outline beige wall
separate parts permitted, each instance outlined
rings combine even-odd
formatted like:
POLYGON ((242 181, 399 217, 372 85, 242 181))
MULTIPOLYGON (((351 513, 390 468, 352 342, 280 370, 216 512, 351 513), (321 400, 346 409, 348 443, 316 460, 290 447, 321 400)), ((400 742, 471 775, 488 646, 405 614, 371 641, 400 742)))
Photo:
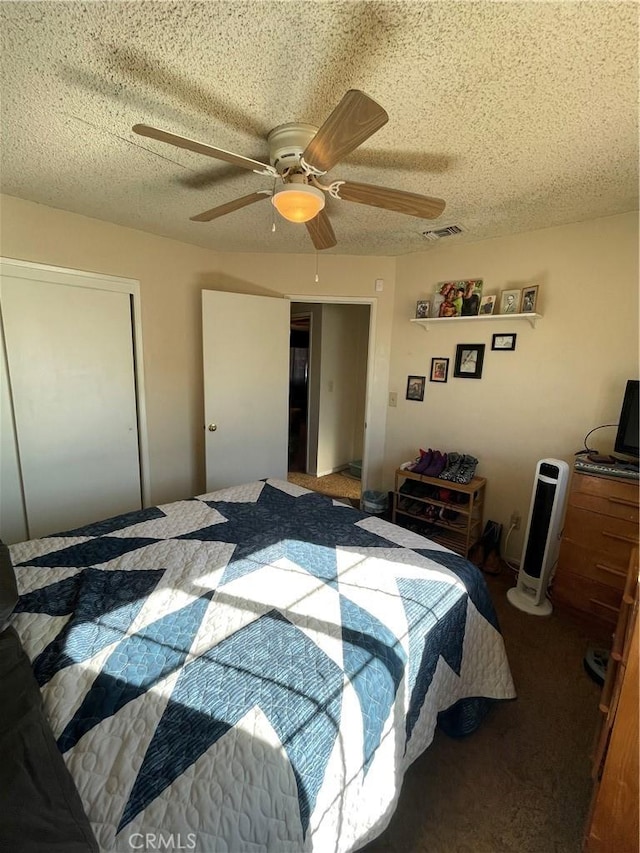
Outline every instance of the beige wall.
POLYGON ((375 354, 373 368, 369 446, 372 488, 382 479, 387 387, 394 292, 395 260, 387 258, 320 256, 318 260, 319 282, 315 283, 315 255, 221 255, 204 249, 3 195, 0 210, 0 254, 5 257, 137 279, 141 282, 142 326, 150 461, 151 501, 155 504, 204 491, 204 440, 202 390, 201 289, 213 289, 269 295, 324 295, 377 298, 375 354), (375 278, 385 279, 385 292, 374 295, 375 278))
MULTIPOLYGON (((371 488, 391 488, 394 466, 416 455, 419 446, 470 452, 482 460, 478 471, 489 479, 486 517, 507 523, 514 508, 527 515, 535 461, 548 455, 571 460, 591 427, 617 420, 625 379, 638 375, 638 219, 635 213, 471 244, 452 244, 398 259, 319 255, 319 283, 315 283, 315 255, 221 255, 193 246, 5 196, 1 198, 0 254, 8 257, 140 280, 152 502, 161 502, 201 492, 204 488, 200 290, 217 289, 260 294, 376 298, 368 438, 371 488), (408 323, 418 298, 430 297, 438 280, 482 276, 486 294, 530 282, 540 283, 539 309, 544 316, 535 330, 524 322, 484 321, 434 326, 427 332, 408 323), (404 400, 407 374, 428 374, 433 355, 451 358, 450 380, 445 384, 427 383, 424 404, 404 400), (486 343, 484 371, 480 381, 452 378, 456 343, 486 343), (491 352, 491 335, 498 330, 517 332, 516 352, 491 352), (398 408, 387 408, 388 390, 398 392, 398 408), (375 278, 384 278, 384 292, 374 293, 375 278)), ((591 437, 599 451, 610 449, 615 430, 603 430, 591 437)), ((510 549, 517 557, 521 541, 514 535, 510 549)))
MULTIPOLYGON (((486 517, 508 524, 513 509, 527 517, 536 461, 547 456, 572 461, 589 429, 617 421, 626 379, 638 377, 638 214, 626 214, 470 244, 451 244, 397 259, 395 308, 389 390, 398 392, 398 408, 388 408, 385 483, 391 488, 395 466, 418 455, 418 447, 467 452, 479 458, 478 474, 488 477, 486 517), (415 315, 416 300, 431 297, 438 281, 483 277, 485 294, 533 283, 540 284, 538 310, 543 316, 534 330, 526 321, 471 321, 432 325, 427 332, 407 320, 415 315), (404 400, 408 374, 429 375, 432 356, 450 358, 449 381, 445 384, 427 383, 424 403, 404 400), (456 345, 460 343, 485 343, 484 372, 480 380, 453 378, 456 345), (490 351, 493 332, 516 332, 516 351, 490 351)), ((589 446, 610 452, 616 430, 606 429, 592 435, 589 446)), ((522 530, 509 541, 511 556, 520 557, 522 530)))

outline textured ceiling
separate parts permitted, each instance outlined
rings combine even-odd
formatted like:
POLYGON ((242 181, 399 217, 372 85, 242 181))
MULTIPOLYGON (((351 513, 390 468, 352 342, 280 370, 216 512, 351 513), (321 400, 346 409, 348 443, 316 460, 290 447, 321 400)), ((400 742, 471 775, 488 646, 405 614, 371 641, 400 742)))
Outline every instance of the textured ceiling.
POLYGON ((209 223, 190 223, 190 216, 256 190, 272 188, 271 179, 133 134, 134 123, 149 124, 260 160, 267 160, 266 135, 271 128, 293 120, 320 125, 348 88, 361 88, 387 110, 390 122, 332 171, 331 179, 346 178, 445 198, 448 207, 438 220, 429 221, 329 198, 326 205, 339 243, 332 253, 395 255, 428 249, 422 230, 458 223, 466 232, 449 241, 475 240, 638 209, 638 5, 625 2, 281 2, 2 2, 1 189, 8 194, 221 251, 314 252, 305 228, 280 220, 272 234, 273 209, 267 200, 209 223))

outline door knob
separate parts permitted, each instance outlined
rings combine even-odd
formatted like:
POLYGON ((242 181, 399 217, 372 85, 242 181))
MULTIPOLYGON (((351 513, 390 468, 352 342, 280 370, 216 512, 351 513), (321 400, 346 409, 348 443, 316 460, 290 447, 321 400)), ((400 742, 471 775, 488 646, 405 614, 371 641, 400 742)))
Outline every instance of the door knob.
POLYGON ((212 432, 216 431, 217 429, 217 424, 213 423, 210 423, 208 426, 208 430, 212 432))

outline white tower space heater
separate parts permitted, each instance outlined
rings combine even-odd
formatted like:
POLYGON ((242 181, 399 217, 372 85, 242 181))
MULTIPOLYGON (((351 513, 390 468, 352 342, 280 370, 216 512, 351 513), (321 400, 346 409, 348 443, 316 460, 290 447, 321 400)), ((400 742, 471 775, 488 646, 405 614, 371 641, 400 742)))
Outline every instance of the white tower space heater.
POLYGON ((550 458, 541 460, 537 463, 531 501, 517 583, 507 594, 509 602, 519 609, 530 614, 543 616, 552 614, 552 606, 546 595, 546 590, 558 557, 569 474, 569 464, 560 460, 550 458))

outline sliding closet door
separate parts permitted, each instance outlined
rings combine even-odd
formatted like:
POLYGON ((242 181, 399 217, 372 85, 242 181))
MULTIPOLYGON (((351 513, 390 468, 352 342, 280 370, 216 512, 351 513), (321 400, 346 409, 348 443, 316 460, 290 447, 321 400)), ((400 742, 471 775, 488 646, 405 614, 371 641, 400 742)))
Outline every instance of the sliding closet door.
POLYGON ((19 463, 29 535, 33 538, 64 530, 142 507, 132 329, 131 296, 127 293, 13 276, 4 271, 0 296, 19 463))

